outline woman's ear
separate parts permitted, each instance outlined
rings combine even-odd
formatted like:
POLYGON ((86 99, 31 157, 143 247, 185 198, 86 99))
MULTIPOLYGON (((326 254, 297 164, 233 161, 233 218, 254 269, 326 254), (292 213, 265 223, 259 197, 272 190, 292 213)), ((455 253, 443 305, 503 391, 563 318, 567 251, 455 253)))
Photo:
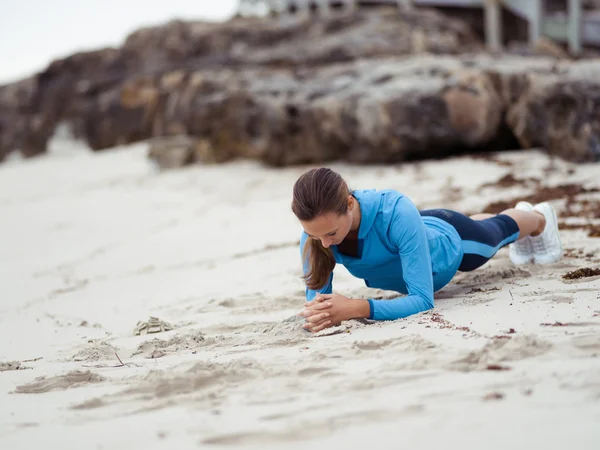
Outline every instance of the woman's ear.
POLYGON ((350 211, 353 210, 356 200, 352 195, 349 195, 348 198, 348 208, 350 211))

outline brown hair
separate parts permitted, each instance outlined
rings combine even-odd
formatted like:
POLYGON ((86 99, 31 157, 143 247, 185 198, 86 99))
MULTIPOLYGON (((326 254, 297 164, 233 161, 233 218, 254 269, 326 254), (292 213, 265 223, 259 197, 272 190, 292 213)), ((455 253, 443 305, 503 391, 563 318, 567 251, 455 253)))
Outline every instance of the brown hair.
MULTIPOLYGON (((310 170, 299 177, 294 185, 293 192, 292 211, 300 221, 310 221, 322 214, 331 213, 336 213, 340 215, 346 214, 348 209, 348 196, 351 192, 347 184, 339 174, 328 168, 320 168, 310 170)), ((313 239, 309 237, 306 241, 303 251, 303 259, 308 261, 308 272, 303 276, 309 288, 315 290, 322 288, 327 282, 336 262, 332 250, 324 247, 319 239, 313 239)))

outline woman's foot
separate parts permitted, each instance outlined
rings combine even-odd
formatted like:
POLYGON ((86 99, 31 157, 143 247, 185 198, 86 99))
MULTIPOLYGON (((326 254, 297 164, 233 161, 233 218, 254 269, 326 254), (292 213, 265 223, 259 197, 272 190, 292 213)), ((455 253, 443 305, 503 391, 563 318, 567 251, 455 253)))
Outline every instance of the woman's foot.
MULTIPOLYGON (((509 256, 512 263, 516 265, 528 264, 534 262, 534 249, 529 236, 526 236, 509 245, 509 256)), ((527 202, 521 201, 515 207, 515 209, 524 211, 533 212, 534 210, 534 206, 527 202)))
POLYGON ((553 207, 548 202, 544 202, 535 205, 533 209, 544 216, 546 224, 544 229, 538 236, 530 236, 529 239, 533 249, 533 262, 537 264, 550 264, 559 260, 562 255, 562 245, 558 225, 558 221, 556 213, 553 207))

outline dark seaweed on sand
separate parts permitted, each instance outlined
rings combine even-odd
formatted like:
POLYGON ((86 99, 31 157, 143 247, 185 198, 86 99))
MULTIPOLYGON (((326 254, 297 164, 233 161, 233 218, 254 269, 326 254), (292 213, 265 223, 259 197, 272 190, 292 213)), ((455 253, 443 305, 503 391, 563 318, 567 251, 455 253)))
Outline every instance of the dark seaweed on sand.
POLYGON ((581 268, 574 271, 566 273, 563 277, 563 279, 571 280, 600 275, 600 268, 581 268))

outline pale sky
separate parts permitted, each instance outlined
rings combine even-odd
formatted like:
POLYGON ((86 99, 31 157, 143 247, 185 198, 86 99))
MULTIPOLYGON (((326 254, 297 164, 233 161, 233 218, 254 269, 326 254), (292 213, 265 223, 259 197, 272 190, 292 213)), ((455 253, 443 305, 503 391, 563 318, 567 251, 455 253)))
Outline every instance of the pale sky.
POLYGON ((51 60, 68 55, 76 51, 91 50, 107 46, 119 46, 128 33, 142 26, 159 24, 175 18, 220 21, 230 18, 237 10, 238 0, 0 0, 0 85, 32 74, 44 68, 51 60))

